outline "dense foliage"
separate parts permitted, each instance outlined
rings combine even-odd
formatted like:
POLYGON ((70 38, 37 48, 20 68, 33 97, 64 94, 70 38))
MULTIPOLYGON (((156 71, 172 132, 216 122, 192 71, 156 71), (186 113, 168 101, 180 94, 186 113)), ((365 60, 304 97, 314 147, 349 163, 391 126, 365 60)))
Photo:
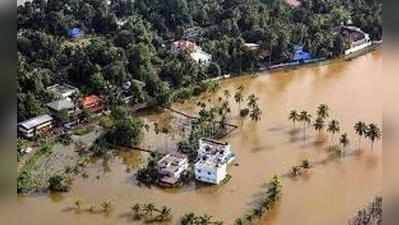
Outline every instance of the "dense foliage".
POLYGON ((333 57, 341 54, 346 44, 346 38, 334 30, 337 26, 350 20, 365 31, 371 34, 373 39, 380 39, 382 35, 381 18, 381 2, 377 0, 304 0, 301 7, 291 7, 281 0, 132 0, 34 0, 18 7, 17 24, 17 41, 18 55, 17 78, 18 121, 46 112, 44 105, 54 97, 45 91, 46 86, 58 82, 72 83, 81 89, 83 93, 97 93, 106 96, 109 102, 120 103, 118 92, 123 82, 134 79, 145 83, 144 87, 133 84, 128 91, 135 97, 135 102, 145 101, 149 97, 153 97, 163 104, 169 100, 171 90, 196 86, 200 81, 225 73, 239 73, 243 71, 251 71, 260 63, 277 63, 291 60, 294 45, 303 44, 306 50, 317 56, 333 57), (197 43, 213 56, 213 63, 208 67, 198 65, 185 54, 173 55, 167 50, 171 40, 189 39, 197 43), (73 40, 68 37, 68 30, 76 27, 82 30, 84 36, 73 40), (261 47, 259 51, 254 52, 243 49, 243 42, 258 43, 261 47))

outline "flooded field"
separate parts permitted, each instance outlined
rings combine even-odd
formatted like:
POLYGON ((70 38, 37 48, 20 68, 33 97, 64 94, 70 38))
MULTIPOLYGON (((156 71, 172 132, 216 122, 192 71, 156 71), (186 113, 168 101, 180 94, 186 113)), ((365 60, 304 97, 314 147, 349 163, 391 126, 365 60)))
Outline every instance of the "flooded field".
MULTIPOLYGON (((105 162, 100 160, 88 168, 88 178, 76 177, 71 193, 52 195, 44 194, 18 198, 18 224, 41 225, 98 225, 141 224, 132 220, 129 208, 136 203, 153 203, 158 206, 166 205, 171 208, 174 216, 173 225, 184 214, 190 212, 201 214, 206 213, 231 225, 235 219, 244 215, 250 210, 265 190, 265 183, 274 175, 284 175, 295 165, 308 158, 315 166, 306 175, 295 178, 283 177, 283 197, 273 210, 261 219, 259 225, 344 225, 359 208, 366 206, 371 199, 382 191, 382 183, 381 142, 377 142, 372 150, 368 141, 363 140, 359 151, 358 138, 353 131, 353 124, 358 121, 373 122, 381 126, 382 110, 379 82, 381 78, 382 54, 377 51, 350 61, 338 61, 329 65, 310 67, 255 76, 247 76, 223 81, 219 96, 225 88, 233 92, 240 84, 245 86, 244 95, 255 94, 259 97, 259 104, 263 111, 262 120, 258 122, 247 120, 243 122, 242 127, 223 139, 232 145, 232 149, 237 155, 237 165, 230 168, 231 180, 226 184, 219 186, 190 185, 177 190, 167 190, 137 186, 134 175, 135 171, 145 159, 147 153, 134 152, 122 154, 105 162), (341 124, 341 131, 348 133, 351 140, 345 157, 331 157, 328 147, 332 140, 330 135, 324 134, 320 135, 311 128, 306 129, 308 138, 304 141, 302 131, 293 132, 291 123, 287 120, 290 109, 305 110, 313 114, 320 103, 328 104, 332 110, 330 118, 339 120, 341 124), (111 199, 114 209, 107 215, 74 210, 74 203, 77 199, 82 201, 82 208, 111 199)), ((173 143, 175 138, 151 134, 146 135, 146 142, 151 147, 164 151, 176 149, 173 143)), ((153 113, 145 118, 151 121, 173 122, 172 115, 168 112, 160 114, 153 113)), ((198 110, 194 102, 174 105, 173 107, 191 113, 198 110)), ((236 117, 238 106, 232 104, 232 115, 236 117)), ((233 118, 233 122, 240 123, 237 118, 233 118)))

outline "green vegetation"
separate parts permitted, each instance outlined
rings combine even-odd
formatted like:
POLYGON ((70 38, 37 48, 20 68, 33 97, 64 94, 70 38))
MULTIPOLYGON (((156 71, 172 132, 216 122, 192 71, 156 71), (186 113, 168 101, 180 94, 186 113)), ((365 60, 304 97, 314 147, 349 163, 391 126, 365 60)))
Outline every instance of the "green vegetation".
POLYGON ((36 152, 34 154, 23 166, 19 172, 17 178, 17 193, 28 193, 36 190, 40 188, 40 184, 36 181, 35 177, 33 176, 31 172, 38 166, 37 163, 43 158, 47 157, 52 154, 52 150, 53 146, 52 144, 47 144, 49 145, 45 145, 36 152))
POLYGON ((87 126, 83 126, 85 127, 78 128, 73 131, 74 136, 75 135, 82 136, 87 134, 93 131, 93 127, 87 126))
POLYGON ((273 208, 273 207, 280 198, 282 193, 282 184, 280 179, 278 176, 274 176, 268 184, 268 186, 264 197, 259 205, 243 218, 239 218, 235 220, 235 225, 246 224, 256 224, 256 219, 260 219, 263 215, 273 208))
POLYGON ((48 188, 50 191, 57 192, 66 192, 70 190, 70 187, 72 183, 72 181, 70 178, 63 175, 54 175, 50 177, 48 181, 49 185, 48 188))
MULTIPOLYGON (((340 55, 348 44, 348 38, 340 33, 334 32, 336 27, 351 20, 354 24, 370 34, 374 41, 382 38, 381 14, 382 5, 380 0, 340 0, 334 1, 316 0, 304 1, 301 7, 291 7, 281 0, 208 1, 196 0, 157 0, 133 1, 115 0, 111 1, 95 0, 78 1, 72 0, 34 0, 18 7, 17 12, 17 92, 18 122, 48 111, 44 105, 55 97, 46 91, 48 85, 60 82, 70 83, 78 87, 83 94, 94 93, 104 95, 108 106, 123 104, 121 85, 126 81, 134 81, 131 87, 125 92, 133 97, 133 105, 155 99, 158 104, 163 105, 201 90, 202 81, 223 74, 237 74, 254 71, 258 64, 287 62, 292 58, 294 45, 302 45, 316 57, 334 57, 340 55), (170 40, 189 39, 201 44, 202 49, 212 55, 213 61, 209 67, 197 64, 185 52, 176 55, 169 52, 170 40), (81 38, 73 39, 68 37, 68 30, 76 27, 80 28, 83 34, 81 38), (246 42, 259 44, 260 49, 256 51, 249 51, 242 46, 246 42), (182 89, 173 96, 174 90, 182 89), (142 82, 144 86, 138 85, 136 81, 142 82)), ((259 108, 253 108, 251 116, 255 119, 259 119, 259 108)))
POLYGON ((221 221, 217 221, 213 220, 213 217, 206 214, 202 215, 203 216, 198 216, 193 213, 186 213, 182 218, 180 222, 180 225, 221 225, 224 223, 221 221))
POLYGON ((147 223, 160 222, 166 222, 171 220, 172 214, 172 210, 169 208, 165 206, 158 208, 152 203, 144 204, 140 205, 142 204, 135 203, 131 208, 132 213, 134 221, 135 220, 140 220, 145 219, 143 220, 147 223))
MULTIPOLYGON (((332 150, 337 151, 341 153, 345 153, 347 147, 351 142, 347 133, 342 133, 339 137, 339 144, 334 143, 334 139, 336 135, 340 133, 341 129, 339 121, 335 119, 330 120, 326 125, 326 121, 330 115, 330 109, 328 105, 324 104, 320 104, 317 108, 316 115, 317 113, 317 117, 312 124, 314 128, 319 134, 319 136, 326 126, 326 129, 327 132, 332 134, 331 138, 332 142, 332 146, 330 146, 332 150), (339 145, 342 146, 341 149, 339 145)), ((366 138, 370 141, 371 149, 373 149, 374 143, 380 139, 381 139, 382 133, 381 129, 377 125, 373 123, 367 125, 364 121, 359 121, 354 124, 353 128, 355 133, 359 136, 359 149, 360 147, 362 137, 366 138)), ((311 123, 311 115, 307 111, 303 111, 299 113, 295 110, 291 110, 288 115, 288 120, 293 122, 294 129, 295 127, 295 122, 300 121, 304 122, 303 127, 304 136, 306 139, 306 129, 307 125, 311 123)), ((294 166, 291 170, 292 174, 296 174, 300 172, 300 167, 294 166)))

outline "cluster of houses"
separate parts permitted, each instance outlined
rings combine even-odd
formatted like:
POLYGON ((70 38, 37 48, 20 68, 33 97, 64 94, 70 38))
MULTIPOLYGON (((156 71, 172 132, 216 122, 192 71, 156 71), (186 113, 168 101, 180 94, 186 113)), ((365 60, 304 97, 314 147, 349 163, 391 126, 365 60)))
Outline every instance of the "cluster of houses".
MULTIPOLYGON (((205 138, 201 138, 199 141, 198 155, 193 168, 195 180, 202 182, 213 184, 219 184, 226 178, 228 165, 235 159, 235 154, 231 151, 230 144, 219 142, 215 140, 205 138)), ((175 185, 179 180, 184 172, 190 169, 189 161, 186 156, 177 153, 166 155, 158 161, 158 172, 161 176, 160 182, 169 185, 175 185)))
POLYGON ((75 97, 79 95, 79 90, 71 85, 65 84, 56 84, 47 88, 47 91, 55 97, 55 100, 46 104, 49 112, 48 114, 43 114, 25 121, 18 123, 18 134, 26 138, 32 138, 38 135, 51 131, 55 127, 59 125, 67 129, 72 127, 79 122, 79 116, 82 111, 86 110, 92 113, 98 113, 104 111, 104 100, 100 96, 92 95, 84 96, 76 100, 75 97), (65 116, 68 119, 65 121, 65 116))

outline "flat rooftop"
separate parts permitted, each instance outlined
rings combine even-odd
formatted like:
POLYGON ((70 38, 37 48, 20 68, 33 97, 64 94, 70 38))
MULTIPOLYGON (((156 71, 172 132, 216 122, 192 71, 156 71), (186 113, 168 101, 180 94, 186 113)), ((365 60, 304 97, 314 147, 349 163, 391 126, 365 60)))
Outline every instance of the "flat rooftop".
POLYGON ((45 123, 54 120, 52 119, 54 118, 47 114, 44 114, 30 119, 19 123, 18 125, 19 125, 25 128, 26 129, 31 129, 35 127, 45 123))

